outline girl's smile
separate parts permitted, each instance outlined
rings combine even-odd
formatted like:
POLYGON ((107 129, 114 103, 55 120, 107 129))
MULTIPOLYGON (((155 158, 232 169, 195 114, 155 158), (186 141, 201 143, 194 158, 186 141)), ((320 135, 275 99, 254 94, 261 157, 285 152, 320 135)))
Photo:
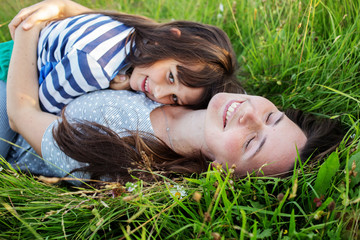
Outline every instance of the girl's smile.
POLYGON ((149 85, 148 77, 147 76, 144 80, 142 87, 142 92, 147 93, 151 94, 150 95, 152 94, 149 85))

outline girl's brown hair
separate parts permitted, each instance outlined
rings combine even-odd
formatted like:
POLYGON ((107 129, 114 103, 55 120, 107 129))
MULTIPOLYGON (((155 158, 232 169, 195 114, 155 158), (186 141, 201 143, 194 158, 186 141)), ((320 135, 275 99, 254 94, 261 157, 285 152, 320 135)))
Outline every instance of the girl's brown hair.
POLYGON ((148 66, 159 60, 172 59, 179 61, 182 65, 177 66, 178 76, 179 81, 186 86, 194 88, 205 88, 204 93, 198 104, 191 106, 194 109, 206 108, 208 103, 213 95, 220 92, 245 93, 236 76, 237 68, 237 60, 230 41, 226 33, 217 27, 210 25, 188 21, 173 21, 166 23, 158 23, 151 19, 141 16, 118 13, 100 12, 135 29, 128 40, 137 47, 130 50, 129 59, 133 66, 148 66), (186 66, 200 66, 199 70, 191 70, 186 66), (173 32, 174 28, 180 30, 179 34, 173 32))

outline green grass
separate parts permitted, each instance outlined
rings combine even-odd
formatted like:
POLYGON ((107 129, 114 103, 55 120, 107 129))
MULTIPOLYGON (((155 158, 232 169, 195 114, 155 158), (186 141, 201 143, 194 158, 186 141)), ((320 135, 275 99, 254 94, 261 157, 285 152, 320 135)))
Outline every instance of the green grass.
MULTIPOLYGON (((315 165, 300 165, 293 175, 285 179, 257 177, 250 176, 239 180, 232 179, 231 174, 214 168, 199 177, 180 179, 175 182, 165 179, 154 184, 149 184, 139 181, 132 192, 126 191, 120 186, 112 185, 100 190, 70 189, 66 186, 45 184, 35 177, 22 174, 12 169, 3 168, 0 172, 0 239, 356 239, 360 238, 359 226, 360 206, 360 155, 359 150, 360 128, 360 82, 359 78, 360 18, 360 4, 358 0, 330 1, 309 0, 275 1, 250 0, 246 1, 221 1, 153 0, 142 1, 128 0, 80 0, 87 6, 98 9, 110 9, 145 15, 164 22, 173 19, 187 19, 216 25, 224 29, 230 37, 237 54, 241 69, 239 76, 249 93, 266 96, 282 108, 294 107, 326 117, 339 118, 350 130, 338 150, 315 165), (179 199, 173 196, 179 185, 185 194, 179 199), (344 143, 351 138, 353 142, 348 146, 344 143), (224 8, 222 12, 219 6, 220 1, 224 8)), ((36 2, 31 0, 3 0, 0 12, 0 41, 10 40, 6 25, 21 8, 36 2)))

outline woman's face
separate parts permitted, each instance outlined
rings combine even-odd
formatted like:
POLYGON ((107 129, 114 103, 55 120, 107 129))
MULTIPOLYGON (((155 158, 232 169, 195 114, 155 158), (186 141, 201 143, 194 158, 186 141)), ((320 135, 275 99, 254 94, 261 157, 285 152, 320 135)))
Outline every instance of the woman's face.
POLYGON ((305 145, 307 138, 300 128, 280 111, 276 107, 273 103, 263 97, 237 94, 220 93, 214 96, 209 104, 206 117, 205 128, 205 141, 215 161, 223 165, 228 164, 229 168, 235 163, 236 168, 235 172, 239 175, 243 176, 255 170, 260 169, 267 175, 282 173, 291 170, 295 161, 297 154, 296 148, 300 149, 305 145))

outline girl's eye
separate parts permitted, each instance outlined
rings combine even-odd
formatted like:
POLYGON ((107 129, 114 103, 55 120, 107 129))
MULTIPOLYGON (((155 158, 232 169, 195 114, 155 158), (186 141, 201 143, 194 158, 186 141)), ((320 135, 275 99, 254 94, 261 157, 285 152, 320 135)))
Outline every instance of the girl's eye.
POLYGON ((269 113, 268 117, 266 119, 266 124, 268 122, 270 118, 273 113, 272 111, 271 113, 269 113))
POLYGON ((170 72, 169 77, 169 81, 172 83, 176 82, 175 81, 173 74, 170 72))
POLYGON ((178 97, 174 94, 172 94, 172 101, 175 103, 173 104, 178 104, 178 97))
POLYGON ((252 141, 256 138, 254 137, 252 138, 246 143, 245 148, 246 150, 251 142, 252 141))

